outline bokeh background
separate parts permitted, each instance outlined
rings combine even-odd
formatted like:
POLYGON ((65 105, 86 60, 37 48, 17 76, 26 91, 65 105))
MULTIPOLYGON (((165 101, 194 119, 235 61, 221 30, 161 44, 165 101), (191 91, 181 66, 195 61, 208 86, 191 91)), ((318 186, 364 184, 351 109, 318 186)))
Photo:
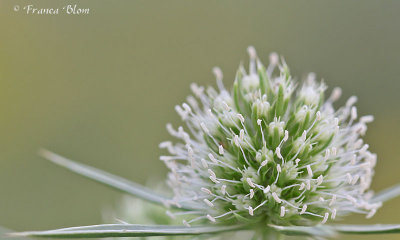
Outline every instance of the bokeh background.
MULTIPOLYGON (((216 1, 158 0, 109 1, 99 0, 75 1, 43 1, 1 0, 0 8, 0 224, 16 230, 36 230, 102 223, 101 210, 117 203, 122 194, 92 182, 49 163, 37 156, 37 149, 44 147, 68 157, 141 183, 150 178, 162 179, 167 171, 158 159, 161 152, 158 148, 158 143, 169 138, 165 128, 167 122, 181 124, 173 106, 181 103, 189 93, 189 83, 196 82, 203 85, 214 84, 214 78, 211 72, 212 66, 220 66, 224 73, 226 86, 232 85, 235 71, 240 61, 247 62, 246 46, 254 44, 262 60, 267 61, 269 52, 276 51, 285 57, 294 75, 300 78, 312 70, 330 86, 342 86, 344 94, 343 101, 354 94, 359 97, 359 114, 374 114, 377 120, 370 125, 366 140, 379 157, 373 189, 380 190, 400 181, 400 149, 399 145, 400 127, 400 66, 400 1, 354 1, 216 1), (71 3, 91 10, 87 16, 56 15, 28 15, 22 10, 15 12, 12 8, 18 3, 22 7, 31 3, 38 7, 61 7, 71 3)), ((387 202, 372 220, 367 221, 361 216, 349 217, 345 222, 380 223, 400 223, 400 199, 387 202)), ((374 239, 377 237, 346 236, 341 239, 374 239)), ((399 239, 400 235, 386 235, 384 239, 399 239)))

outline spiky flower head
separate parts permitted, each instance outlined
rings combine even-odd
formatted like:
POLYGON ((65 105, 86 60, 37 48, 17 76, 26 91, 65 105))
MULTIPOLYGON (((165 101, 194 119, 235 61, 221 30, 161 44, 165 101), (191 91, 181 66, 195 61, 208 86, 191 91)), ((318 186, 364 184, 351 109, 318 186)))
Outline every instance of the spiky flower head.
POLYGON ((315 81, 315 74, 310 73, 304 83, 298 83, 291 77, 288 66, 275 53, 271 54, 268 67, 264 67, 257 57, 253 47, 249 47, 250 63, 248 72, 241 66, 238 70, 232 91, 227 90, 222 83, 222 71, 215 67, 214 72, 217 80, 218 90, 211 87, 205 88, 192 83, 191 88, 195 96, 189 96, 186 103, 175 107, 186 126, 174 130, 171 125, 166 125, 170 134, 179 139, 178 143, 162 142, 159 147, 167 148, 171 156, 160 156, 169 169, 168 183, 174 193, 174 200, 170 204, 191 206, 198 217, 183 221, 186 225, 199 220, 208 220, 214 222, 264 222, 282 225, 315 225, 351 213, 361 213, 370 218, 382 204, 368 201, 372 194, 369 189, 377 156, 368 151, 368 147, 361 138, 367 130, 366 124, 374 119, 371 115, 357 118, 356 97, 351 97, 344 106, 336 110, 332 104, 340 97, 340 88, 334 88, 329 98, 325 97, 326 84, 315 81))

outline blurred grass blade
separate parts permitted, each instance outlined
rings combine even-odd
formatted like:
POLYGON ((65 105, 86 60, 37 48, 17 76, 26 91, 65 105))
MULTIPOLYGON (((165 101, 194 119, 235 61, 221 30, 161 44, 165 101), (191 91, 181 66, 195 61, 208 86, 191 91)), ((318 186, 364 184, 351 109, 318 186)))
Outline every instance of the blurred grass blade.
POLYGON ((11 236, 25 236, 40 237, 63 238, 92 238, 115 237, 137 237, 160 236, 192 235, 211 234, 242 229, 244 225, 226 226, 194 226, 190 227, 182 226, 172 226, 156 225, 152 226, 146 225, 118 224, 106 224, 104 225, 99 225, 75 227, 54 230, 29 232, 12 233, 11 236))
POLYGON ((397 185, 381 191, 374 195, 374 196, 372 199, 373 202, 384 202, 392 199, 396 197, 400 196, 400 184, 397 185))
POLYGON ((374 225, 334 225, 328 226, 331 228, 336 231, 340 233, 353 234, 374 234, 395 233, 400 233, 400 225, 392 224, 378 224, 374 225))
POLYGON ((279 232, 286 235, 293 235, 300 236, 298 235, 309 236, 328 237, 332 237, 336 235, 336 232, 329 227, 323 226, 315 226, 311 227, 301 226, 284 226, 270 225, 268 226, 279 232))
MULTIPOLYGON (((143 186, 120 177, 81 163, 76 162, 44 149, 42 149, 38 152, 41 156, 60 166, 64 167, 76 173, 111 187, 127 193, 147 201, 154 203, 161 204, 165 205, 170 199, 157 193, 150 189, 143 186)), ((183 203, 180 209, 192 209, 191 205, 185 205, 183 203)))

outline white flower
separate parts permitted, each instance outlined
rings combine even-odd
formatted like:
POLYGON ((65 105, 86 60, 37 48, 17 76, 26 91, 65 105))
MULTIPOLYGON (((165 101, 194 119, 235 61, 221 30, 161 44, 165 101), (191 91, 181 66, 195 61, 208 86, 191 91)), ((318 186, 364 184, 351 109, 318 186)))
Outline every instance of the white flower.
POLYGON ((193 205, 199 217, 185 220, 187 224, 201 220, 208 220, 212 222, 262 221, 280 225, 312 225, 325 222, 350 213, 363 213, 370 218, 382 204, 368 202, 371 195, 368 191, 374 171, 377 156, 368 151, 368 145, 364 144, 361 138, 367 128, 366 123, 373 120, 370 116, 362 117, 357 122, 356 97, 351 97, 343 107, 335 110, 332 103, 340 97, 340 89, 334 89, 331 96, 325 100, 325 84, 317 82, 314 74, 310 74, 306 81, 300 84, 293 80, 284 61, 280 63, 277 54, 271 54, 269 67, 265 68, 257 58, 254 48, 249 46, 250 64, 248 73, 241 66, 237 74, 232 91, 227 91, 222 83, 222 72, 218 69, 214 69, 219 89, 198 87, 195 83, 191 87, 195 97, 188 97, 188 103, 175 107, 186 125, 185 130, 182 126, 175 130, 168 124, 169 133, 180 140, 175 144, 168 142, 161 143, 160 147, 168 149, 170 156, 160 157, 170 170, 168 182, 174 193, 174 200, 168 203, 180 206, 184 203, 193 205))

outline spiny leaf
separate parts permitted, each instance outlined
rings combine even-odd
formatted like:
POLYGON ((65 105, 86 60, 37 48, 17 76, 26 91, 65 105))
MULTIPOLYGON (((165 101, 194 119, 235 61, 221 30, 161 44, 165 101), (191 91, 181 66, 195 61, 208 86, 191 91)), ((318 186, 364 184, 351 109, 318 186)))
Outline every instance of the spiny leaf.
POLYGON ((75 227, 54 230, 29 232, 12 233, 11 236, 26 236, 41 237, 64 238, 92 238, 115 237, 137 237, 160 236, 183 235, 190 235, 211 234, 242 229, 244 225, 224 226, 194 226, 190 227, 180 226, 174 226, 156 225, 152 226, 148 225, 118 224, 107 224, 103 225, 99 225, 75 227))
POLYGON ((397 185, 390 187, 374 195, 374 196, 372 199, 373 202, 384 202, 392 199, 396 197, 400 196, 400 184, 397 184, 397 185))
POLYGON ((298 235, 311 236, 328 237, 332 237, 336 235, 336 232, 330 228, 322 225, 318 226, 309 227, 305 226, 285 226, 269 225, 269 227, 270 227, 277 231, 286 235, 298 235))
POLYGON ((332 229, 340 233, 351 234, 375 234, 396 233, 400 233, 400 225, 396 224, 377 224, 375 225, 334 225, 328 226, 332 229))
MULTIPOLYGON (((80 163, 73 161, 54 153, 47 150, 42 149, 39 153, 41 156, 60 166, 64 167, 76 173, 101 183, 110 187, 114 188, 132 195, 147 201, 158 204, 165 204, 172 199, 161 195, 148 188, 115 175, 111 174, 99 169, 80 163)), ((180 209, 193 209, 190 205, 181 204, 180 209)))

